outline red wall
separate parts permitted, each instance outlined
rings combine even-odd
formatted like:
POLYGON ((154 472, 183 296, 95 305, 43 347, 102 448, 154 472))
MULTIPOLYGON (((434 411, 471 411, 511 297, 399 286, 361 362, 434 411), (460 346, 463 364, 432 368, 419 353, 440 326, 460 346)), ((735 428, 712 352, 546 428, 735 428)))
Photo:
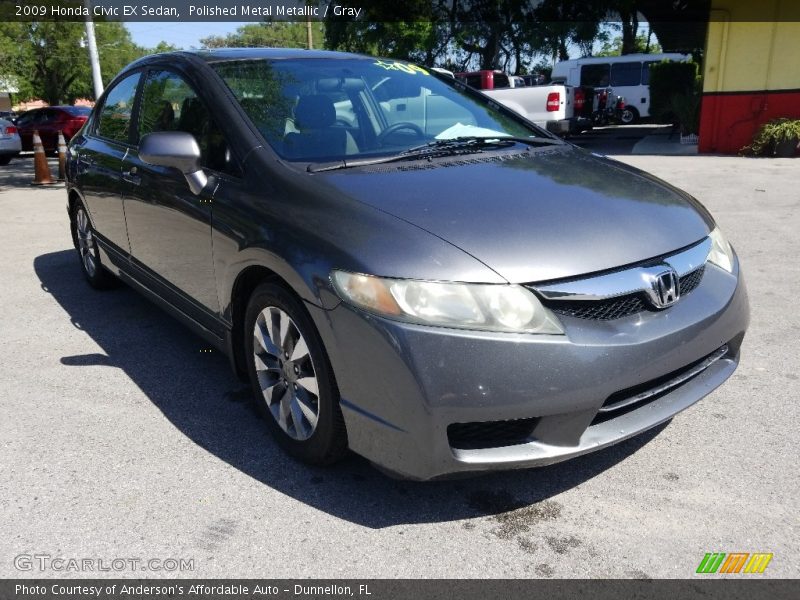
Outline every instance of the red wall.
POLYGON ((790 91, 726 92, 709 92, 703 93, 698 151, 702 153, 725 153, 734 154, 750 143, 759 126, 772 119, 780 117, 800 118, 800 90, 790 91))

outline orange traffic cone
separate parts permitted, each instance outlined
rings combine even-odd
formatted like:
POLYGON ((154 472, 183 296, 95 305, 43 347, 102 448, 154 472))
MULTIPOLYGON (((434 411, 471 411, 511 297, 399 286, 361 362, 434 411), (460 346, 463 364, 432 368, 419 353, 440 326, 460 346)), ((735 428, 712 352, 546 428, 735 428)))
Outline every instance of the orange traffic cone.
POLYGON ((62 131, 59 131, 58 136, 58 174, 57 178, 60 182, 65 180, 66 147, 66 142, 64 137, 62 131))
POLYGON ((44 185, 57 183, 52 178, 41 139, 37 129, 33 133, 34 163, 35 175, 31 185, 44 185))

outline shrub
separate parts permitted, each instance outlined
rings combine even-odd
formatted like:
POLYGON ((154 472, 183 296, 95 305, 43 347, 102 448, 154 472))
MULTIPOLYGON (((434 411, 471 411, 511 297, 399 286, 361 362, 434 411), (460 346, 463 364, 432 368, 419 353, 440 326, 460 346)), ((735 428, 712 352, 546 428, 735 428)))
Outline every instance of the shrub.
POLYGON ((769 121, 761 126, 755 136, 751 144, 742 148, 741 152, 745 154, 766 155, 773 155, 775 146, 784 142, 795 142, 795 145, 800 139, 800 119, 779 118, 769 121))
POLYGON ((650 66, 650 114, 657 121, 667 123, 676 123, 680 125, 684 133, 697 133, 699 125, 699 116, 700 94, 701 87, 697 64, 693 62, 679 62, 663 61, 650 66))

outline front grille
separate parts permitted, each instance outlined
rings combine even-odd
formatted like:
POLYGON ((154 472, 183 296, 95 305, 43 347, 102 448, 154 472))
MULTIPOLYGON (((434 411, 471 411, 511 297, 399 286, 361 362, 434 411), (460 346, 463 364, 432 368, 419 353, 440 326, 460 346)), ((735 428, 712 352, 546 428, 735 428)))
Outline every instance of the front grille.
MULTIPOLYGON (((656 309, 650 305, 643 293, 634 293, 603 300, 582 300, 578 301, 562 300, 542 300, 544 304, 555 313, 563 315, 585 319, 610 320, 632 315, 646 310, 655 311, 656 309)), ((682 297, 695 289, 702 279, 704 272, 704 266, 692 272, 687 274, 680 278, 680 293, 682 297)))
POLYGON ((533 418, 511 420, 484 422, 456 423, 449 425, 447 429, 448 440, 451 447, 457 449, 481 449, 516 445, 529 442, 538 419, 533 418))

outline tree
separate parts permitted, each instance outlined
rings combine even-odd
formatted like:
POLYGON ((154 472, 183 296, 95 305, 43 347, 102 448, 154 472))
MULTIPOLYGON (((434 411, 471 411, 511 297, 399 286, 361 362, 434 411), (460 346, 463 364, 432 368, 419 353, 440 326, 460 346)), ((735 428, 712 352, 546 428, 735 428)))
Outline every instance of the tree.
MULTIPOLYGON (((0 77, 14 81, 19 89, 17 96, 19 100, 41 99, 52 105, 63 103, 72 103, 79 97, 93 98, 91 71, 85 40, 85 25, 81 22, 10 22, 0 23, 0 49, 3 57, 0 61, 0 77)), ((119 22, 102 22, 95 25, 96 38, 104 84, 108 83, 126 64, 147 53, 147 50, 134 44, 127 29, 119 22)))
MULTIPOLYGON (((303 22, 264 22, 262 23, 251 23, 237 28, 236 32, 221 36, 210 36, 199 40, 204 48, 236 47, 279 47, 302 48, 307 47, 307 24, 303 22)), ((324 35, 324 24, 315 20, 312 24, 312 36, 315 44, 322 46, 324 35)))
MULTIPOLYGON (((655 54, 663 52, 660 44, 649 35, 640 34, 635 39, 632 53, 653 53, 655 54)), ((623 54, 623 40, 622 36, 617 36, 611 40, 604 42, 599 51, 594 54, 594 56, 619 56, 623 54)))

